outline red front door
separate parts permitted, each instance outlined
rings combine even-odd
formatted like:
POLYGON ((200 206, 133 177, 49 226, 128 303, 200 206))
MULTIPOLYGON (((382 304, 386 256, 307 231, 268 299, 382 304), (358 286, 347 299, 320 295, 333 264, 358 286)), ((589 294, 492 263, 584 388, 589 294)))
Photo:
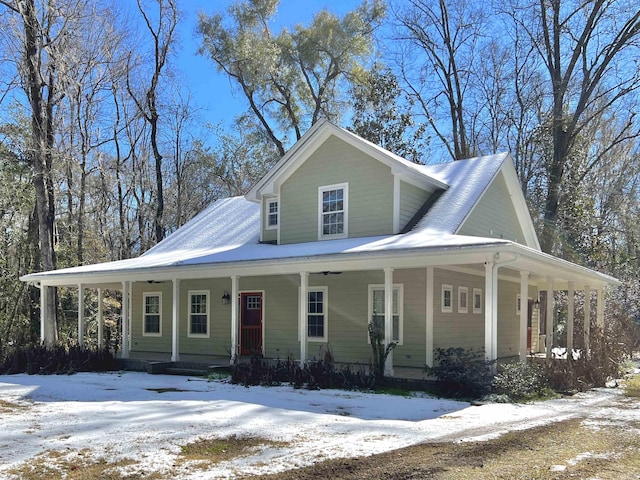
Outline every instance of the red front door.
POLYGON ((240 353, 243 355, 258 354, 262 354, 262 322, 263 300, 261 292, 240 293, 240 323, 241 327, 240 342, 240 353))

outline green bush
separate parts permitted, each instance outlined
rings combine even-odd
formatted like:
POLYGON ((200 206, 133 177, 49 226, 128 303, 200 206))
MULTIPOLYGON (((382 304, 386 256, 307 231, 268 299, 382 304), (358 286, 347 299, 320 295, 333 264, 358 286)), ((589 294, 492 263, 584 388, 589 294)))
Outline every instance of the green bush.
POLYGON ((493 362, 485 361, 484 352, 470 349, 454 348, 443 349, 437 348, 435 354, 435 366, 426 368, 427 373, 436 377, 441 383, 443 394, 458 398, 478 398, 491 392, 493 376, 492 369, 493 362))
POLYGON ((110 351, 106 349, 88 349, 77 346, 66 347, 60 346, 47 347, 41 345, 26 347, 17 347, 7 353, 0 364, 0 374, 15 374, 19 373, 38 374, 70 374, 82 371, 106 371, 117 370, 118 366, 110 351))
POLYGON ((493 380, 493 392, 499 395, 506 395, 511 399, 517 401, 525 400, 544 395, 549 387, 543 372, 537 365, 525 362, 514 362, 500 365, 499 365, 497 374, 493 380))

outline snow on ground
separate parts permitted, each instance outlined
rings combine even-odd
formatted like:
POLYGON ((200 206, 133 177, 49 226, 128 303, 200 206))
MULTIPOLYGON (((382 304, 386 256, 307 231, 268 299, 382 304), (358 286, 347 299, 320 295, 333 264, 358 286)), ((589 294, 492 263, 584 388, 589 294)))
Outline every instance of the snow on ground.
POLYGON ((289 386, 247 388, 220 381, 130 372, 113 373, 81 373, 70 376, 36 376, 22 375, 0 376, 0 475, 47 451, 72 452, 88 449, 91 457, 112 462, 125 459, 135 459, 129 471, 157 472, 184 479, 229 478, 239 475, 270 473, 306 465, 329 458, 369 455, 426 441, 460 441, 492 438, 510 430, 527 428, 580 415, 597 426, 598 422, 615 420, 616 414, 611 407, 621 396, 619 389, 603 389, 577 395, 573 398, 529 404, 492 404, 473 406, 467 403, 416 395, 411 397, 335 390, 310 391, 296 390, 289 386), (286 443, 263 448, 252 455, 217 464, 207 472, 186 466, 176 473, 175 462, 182 446, 201 438, 224 438, 232 435, 260 437, 286 443), (2 401, 22 405, 27 408, 2 409, 2 401))

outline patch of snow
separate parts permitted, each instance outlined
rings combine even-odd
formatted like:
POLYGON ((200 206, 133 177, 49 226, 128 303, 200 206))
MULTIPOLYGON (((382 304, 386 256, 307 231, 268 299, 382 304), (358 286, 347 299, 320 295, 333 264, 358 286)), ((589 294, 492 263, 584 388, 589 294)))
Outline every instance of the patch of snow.
POLYGON ((85 458, 104 459, 108 462, 134 458, 136 464, 122 468, 129 473, 136 471, 155 472, 180 478, 231 478, 242 475, 277 472, 332 458, 370 455, 422 442, 489 438, 514 429, 528 428, 587 412, 591 420, 617 418, 609 403, 619 396, 606 389, 576 395, 572 398, 529 404, 491 404, 470 407, 469 403, 421 396, 406 397, 335 390, 296 390, 289 386, 247 388, 226 383, 193 378, 127 372, 123 373, 82 373, 71 376, 0 376, 0 399, 24 406, 2 414, 3 427, 0 433, 0 475, 49 451, 76 453, 88 448, 85 458), (202 438, 224 438, 232 435, 260 437, 287 445, 259 448, 248 456, 220 463, 205 472, 190 464, 174 467, 182 446, 202 438))

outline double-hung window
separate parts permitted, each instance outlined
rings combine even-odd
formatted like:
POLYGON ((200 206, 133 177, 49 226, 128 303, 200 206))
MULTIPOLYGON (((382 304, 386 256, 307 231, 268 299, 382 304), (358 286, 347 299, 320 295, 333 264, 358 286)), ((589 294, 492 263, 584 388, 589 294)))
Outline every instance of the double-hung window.
POLYGON ((273 229, 277 228, 279 221, 279 203, 277 199, 272 200, 268 200, 266 208, 267 208, 267 220, 266 229, 273 229))
MULTIPOLYGON (((369 285, 369 319, 373 324, 375 329, 384 333, 385 317, 385 292, 384 285, 369 285)), ((393 300, 392 323, 392 341, 402 345, 403 339, 403 286, 397 283, 393 288, 392 296, 393 300)))
POLYGON ((453 289, 452 285, 442 284, 441 301, 441 311, 444 313, 449 313, 453 312, 453 289))
POLYGON ((327 309, 328 295, 326 287, 311 287, 308 292, 307 311, 307 337, 309 341, 317 341, 326 342, 328 337, 327 309))
POLYGON ((162 297, 161 292, 147 292, 143 294, 143 336, 161 336, 162 297))
POLYGON ((210 295, 208 290, 201 290, 197 291, 188 291, 189 302, 188 337, 209 337, 210 311, 210 295))
POLYGON ((478 314, 482 313, 482 290, 474 287, 473 292, 473 312, 474 314, 478 314))
POLYGON ((348 183, 319 187, 319 239, 343 238, 347 237, 348 231, 348 183))
POLYGON ((458 313, 468 313, 468 287, 463 287, 459 286, 458 289, 458 313))

